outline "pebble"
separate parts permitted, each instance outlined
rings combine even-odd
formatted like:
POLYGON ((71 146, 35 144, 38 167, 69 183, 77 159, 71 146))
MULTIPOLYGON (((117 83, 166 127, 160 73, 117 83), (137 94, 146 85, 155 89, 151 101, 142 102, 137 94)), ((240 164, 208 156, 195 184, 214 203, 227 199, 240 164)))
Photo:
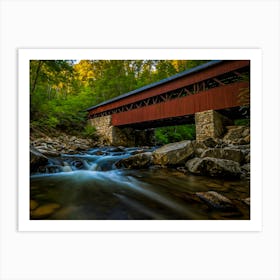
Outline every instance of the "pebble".
POLYGON ((56 210, 60 208, 60 205, 56 203, 50 203, 38 207, 29 214, 31 214, 31 218, 38 219, 46 218, 53 214, 56 210))

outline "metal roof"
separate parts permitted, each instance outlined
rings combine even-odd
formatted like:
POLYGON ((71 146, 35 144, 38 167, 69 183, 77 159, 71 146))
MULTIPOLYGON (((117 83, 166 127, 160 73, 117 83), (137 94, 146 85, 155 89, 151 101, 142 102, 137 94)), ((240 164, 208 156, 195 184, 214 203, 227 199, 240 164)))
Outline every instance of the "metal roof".
POLYGON ((205 69, 222 62, 222 60, 214 60, 209 62, 193 68, 184 71, 176 74, 167 78, 161 80, 147 85, 129 92, 118 96, 109 100, 103 102, 91 107, 86 109, 85 111, 89 111, 91 110, 107 104, 112 103, 119 100, 127 97, 144 91, 157 86, 171 81, 193 73, 198 72, 205 69))

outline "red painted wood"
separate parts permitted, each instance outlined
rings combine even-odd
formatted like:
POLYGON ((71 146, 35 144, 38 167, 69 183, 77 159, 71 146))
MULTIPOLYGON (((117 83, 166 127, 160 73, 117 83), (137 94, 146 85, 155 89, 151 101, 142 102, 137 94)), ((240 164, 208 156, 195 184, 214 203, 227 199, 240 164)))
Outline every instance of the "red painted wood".
POLYGON ((114 126, 118 126, 138 123, 174 117, 176 117, 194 114, 198 112, 209 110, 216 110, 234 107, 242 105, 238 100, 238 94, 241 88, 247 88, 250 84, 247 82, 238 82, 236 83, 222 86, 205 91, 197 94, 175 99, 157 104, 143 107, 129 111, 115 114, 112 115, 112 123, 114 126))
POLYGON ((224 61, 221 63, 208 68, 202 71, 191 74, 185 76, 157 86, 136 94, 120 100, 101 106, 90 111, 89 114, 90 115, 98 113, 117 108, 121 106, 129 104, 152 97, 158 95, 190 85, 201 81, 221 75, 225 73, 239 69, 250 65, 250 60, 242 60, 236 61, 224 61))

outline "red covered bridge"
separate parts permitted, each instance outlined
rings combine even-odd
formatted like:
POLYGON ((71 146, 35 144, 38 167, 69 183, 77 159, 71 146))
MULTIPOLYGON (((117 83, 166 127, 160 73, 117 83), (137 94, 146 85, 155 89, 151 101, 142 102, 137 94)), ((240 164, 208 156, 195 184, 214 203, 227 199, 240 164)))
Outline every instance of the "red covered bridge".
POLYGON ((103 117, 110 116, 110 126, 122 128, 124 127, 143 128, 147 128, 187 123, 193 122, 195 113, 211 110, 232 114, 237 112, 241 105, 244 105, 244 99, 240 98, 240 93, 245 89, 249 89, 249 79, 243 77, 249 77, 250 71, 250 60, 216 60, 177 74, 170 77, 135 90, 94 106, 87 109, 88 113, 93 125, 98 126, 98 120, 103 117))

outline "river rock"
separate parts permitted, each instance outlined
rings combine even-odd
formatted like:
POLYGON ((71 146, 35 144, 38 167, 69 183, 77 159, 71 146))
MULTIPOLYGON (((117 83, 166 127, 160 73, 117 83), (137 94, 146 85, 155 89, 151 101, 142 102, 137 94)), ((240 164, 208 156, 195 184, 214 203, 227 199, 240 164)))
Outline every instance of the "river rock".
POLYGON ((245 172, 250 172, 250 164, 248 163, 243 165, 242 164, 241 169, 247 171, 245 172))
POLYGON ((227 132, 223 138, 223 141, 227 142, 225 143, 240 144, 246 144, 250 142, 250 138, 248 138, 250 131, 249 127, 245 126, 231 126, 226 128, 229 130, 227 132), (243 139, 246 138, 246 140, 243 139))
POLYGON ((250 179, 250 163, 247 163, 241 166, 241 168, 242 174, 241 179, 250 179))
POLYGON ((38 150, 31 146, 30 149, 30 170, 31 172, 35 172, 40 166, 45 165, 48 163, 48 158, 38 151, 38 150))
POLYGON ((75 168, 82 169, 84 166, 83 162, 80 160, 76 160, 72 162, 71 161, 71 165, 75 167, 75 168))
POLYGON ((250 206, 250 197, 243 199, 242 201, 249 206, 250 206))
POLYGON ((33 210, 37 208, 39 204, 37 204, 39 203, 34 200, 30 200, 30 210, 33 210))
POLYGON ((206 202, 209 206, 214 208, 217 209, 225 210, 226 209, 232 209, 236 208, 232 202, 231 201, 231 200, 224 196, 214 191, 209 191, 207 192, 197 192, 196 194, 202 201, 206 202))
POLYGON ((201 155, 201 157, 208 157, 224 159, 235 161, 239 163, 241 163, 243 159, 243 154, 241 150, 240 149, 228 148, 208 148, 208 149, 204 151, 201 155))
POLYGON ((56 210, 60 208, 60 205, 56 203, 50 203, 38 207, 30 213, 31 217, 31 218, 35 219, 39 219, 46 218, 53 214, 56 210))
POLYGON ((192 143, 194 150, 194 152, 195 156, 200 157, 203 152, 208 148, 202 141, 199 141, 193 140, 192 143))
POLYGON ((123 167, 131 169, 136 168, 134 169, 144 168, 148 167, 151 163, 152 157, 152 153, 150 152, 146 152, 144 153, 136 154, 124 159, 122 159, 115 163, 115 165, 117 168, 121 168, 123 167))
POLYGON ((140 154, 140 153, 144 153, 144 150, 143 149, 139 149, 134 151, 133 151, 129 154, 133 155, 140 154))
POLYGON ((209 157, 204 157, 206 158, 196 158, 189 160, 186 164, 187 169, 188 167, 189 172, 199 175, 204 175, 214 177, 240 177, 241 173, 240 165, 237 162, 230 160, 213 158, 209 157))
POLYGON ((108 150, 108 152, 124 152, 125 151, 124 147, 120 146, 116 147, 114 147, 108 150))
POLYGON ((249 128, 245 128, 242 133, 242 135, 244 138, 248 136, 250 136, 250 129, 249 128))
POLYGON ((60 153, 54 150, 45 150, 39 149, 40 152, 47 157, 56 157, 60 156, 60 153))
POLYGON ((153 164, 158 165, 172 165, 174 166, 183 164, 190 158, 194 155, 194 148, 192 142, 193 141, 188 140, 187 141, 183 141, 174 143, 172 143, 165 145, 160 148, 155 150, 153 153, 152 158, 153 164))
POLYGON ((216 147, 218 143, 211 137, 210 137, 208 138, 207 138, 201 142, 207 147, 212 148, 216 147))
POLYGON ((250 151, 247 153, 245 153, 244 160, 245 163, 250 163, 250 151))

